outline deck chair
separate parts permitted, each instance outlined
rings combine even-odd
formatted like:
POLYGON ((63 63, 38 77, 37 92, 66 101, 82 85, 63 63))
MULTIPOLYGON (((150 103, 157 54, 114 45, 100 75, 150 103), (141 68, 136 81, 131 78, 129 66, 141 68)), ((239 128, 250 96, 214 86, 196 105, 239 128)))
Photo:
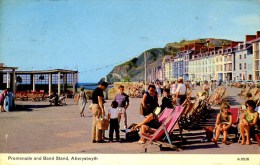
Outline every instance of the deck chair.
POLYGON ((232 125, 233 127, 237 127, 239 118, 239 108, 230 108, 229 111, 232 115, 232 125))
POLYGON ((237 135, 238 135, 238 129, 239 113, 239 108, 230 108, 229 111, 232 115, 232 126, 229 130, 228 132, 229 138, 232 138, 230 135, 234 134, 236 139, 237 135))
POLYGON ((158 116, 158 122, 163 123, 167 118, 174 110, 175 109, 165 108, 162 113, 158 116))
POLYGON ((158 129, 155 130, 154 134, 150 135, 146 134, 141 134, 141 138, 142 137, 147 140, 144 146, 144 151, 147 152, 147 146, 152 143, 157 141, 162 137, 165 135, 166 135, 169 145, 174 148, 174 147, 170 138, 169 132, 175 127, 182 112, 183 108, 184 107, 178 106, 170 113, 170 114, 158 129))
MULTIPOLYGON (((239 113, 239 108, 235 108, 233 107, 232 109, 232 106, 229 110, 229 111, 232 115, 232 126, 229 128, 228 133, 228 137, 229 139, 233 139, 233 140, 237 138, 238 134, 238 129, 239 113)), ((215 127, 213 131, 214 136, 214 138, 216 133, 216 129, 215 127)), ((223 137, 222 133, 219 137, 219 138, 223 138, 223 137)))

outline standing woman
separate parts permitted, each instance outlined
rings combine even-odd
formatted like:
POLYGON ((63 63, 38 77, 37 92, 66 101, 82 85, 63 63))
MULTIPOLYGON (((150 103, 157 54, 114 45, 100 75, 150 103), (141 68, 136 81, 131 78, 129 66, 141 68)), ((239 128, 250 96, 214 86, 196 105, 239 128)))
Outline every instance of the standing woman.
POLYGON ((4 102, 5 98, 7 95, 7 90, 3 90, 1 94, 0 95, 0 108, 1 112, 6 112, 4 108, 5 108, 4 102))
POLYGON ((84 116, 84 112, 87 101, 87 97, 85 92, 84 91, 85 88, 83 87, 81 87, 81 90, 78 97, 79 100, 80 112, 81 117, 84 116))
POLYGON ((92 111, 93 116, 92 133, 92 142, 95 143, 100 143, 104 142, 102 139, 102 134, 101 130, 99 130, 97 126, 98 122, 102 115, 105 116, 104 102, 104 98, 103 91, 105 91, 108 85, 109 84, 105 82, 101 82, 95 90, 93 91, 92 96, 92 104, 93 102, 92 111))
POLYGON ((209 84, 207 80, 205 80, 203 86, 203 91, 207 92, 207 95, 209 95, 210 88, 209 84))
POLYGON ((161 89, 160 82, 157 82, 156 85, 156 90, 158 95, 160 96, 161 94, 161 89))
POLYGON ((244 145, 245 143, 245 137, 244 133, 246 133, 247 138, 246 140, 246 144, 249 145, 250 143, 250 130, 255 128, 253 127, 257 124, 259 116, 258 112, 254 111, 254 110, 256 106, 255 102, 252 100, 247 100, 245 104, 246 104, 247 109, 244 112, 244 113, 241 118, 240 129, 241 134, 242 138, 241 145, 244 145))
POLYGON ((141 115, 144 115, 145 116, 153 112, 154 109, 158 106, 159 106, 158 101, 158 95, 156 91, 156 87, 153 85, 149 85, 148 88, 148 92, 147 90, 143 96, 141 106, 143 107, 143 111, 141 115))
POLYGON ((175 94, 177 87, 177 85, 175 81, 173 81, 170 88, 170 92, 172 95, 175 94))

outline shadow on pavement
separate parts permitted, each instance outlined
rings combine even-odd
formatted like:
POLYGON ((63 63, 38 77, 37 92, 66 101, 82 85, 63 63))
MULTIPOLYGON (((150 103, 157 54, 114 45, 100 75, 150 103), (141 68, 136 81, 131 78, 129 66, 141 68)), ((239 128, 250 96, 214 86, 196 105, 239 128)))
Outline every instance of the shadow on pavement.
POLYGON ((26 111, 30 112, 37 108, 46 108, 51 106, 47 105, 16 105, 16 109, 11 111, 12 112, 26 111))
POLYGON ((230 96, 229 95, 228 100, 232 106, 239 105, 241 105, 241 103, 240 103, 236 100, 235 96, 230 96))
POLYGON ((213 144, 208 144, 208 143, 203 145, 199 145, 185 146, 180 147, 184 150, 189 150, 204 149, 217 148, 221 148, 217 145, 212 143, 213 144))

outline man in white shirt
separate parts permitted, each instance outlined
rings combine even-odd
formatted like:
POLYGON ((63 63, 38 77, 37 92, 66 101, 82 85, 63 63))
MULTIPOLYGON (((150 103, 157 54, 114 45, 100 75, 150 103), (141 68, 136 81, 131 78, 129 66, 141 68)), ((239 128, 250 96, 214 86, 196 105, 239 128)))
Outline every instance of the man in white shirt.
POLYGON ((176 98, 177 105, 182 105, 182 104, 186 99, 186 93, 187 89, 185 83, 184 85, 183 79, 184 78, 180 77, 178 79, 178 86, 176 90, 176 96, 177 100, 176 98))

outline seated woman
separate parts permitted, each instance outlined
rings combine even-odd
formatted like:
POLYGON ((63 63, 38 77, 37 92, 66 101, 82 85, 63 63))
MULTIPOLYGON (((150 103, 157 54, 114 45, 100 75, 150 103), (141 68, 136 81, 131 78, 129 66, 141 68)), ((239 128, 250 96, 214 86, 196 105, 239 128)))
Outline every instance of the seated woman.
POLYGON ((229 145, 229 143, 227 141, 228 130, 232 125, 232 116, 230 112, 228 110, 230 109, 230 105, 226 102, 224 103, 222 103, 220 112, 217 116, 215 127, 216 129, 216 134, 215 138, 210 139, 216 144, 217 144, 218 139, 221 132, 223 132, 223 136, 224 136, 222 143, 229 145))
POLYGON ((252 100, 248 100, 246 101, 246 105, 247 109, 244 112, 241 118, 240 127, 241 136, 242 138, 241 145, 244 145, 245 143, 245 134, 244 134, 245 132, 247 137, 246 144, 249 145, 250 143, 250 129, 254 129, 254 127, 257 123, 259 118, 259 116, 258 112, 254 111, 255 107, 256 107, 256 103, 252 100))
MULTIPOLYGON (((158 117, 162 112, 162 110, 161 111, 158 115, 157 115, 153 113, 148 114, 144 120, 138 124, 133 128, 135 130, 140 127, 140 134, 153 134, 154 132, 154 130, 150 128, 158 129, 161 125, 162 124, 158 122, 158 117)), ((161 108, 163 109, 166 108, 173 108, 171 96, 170 98, 170 91, 169 89, 165 89, 164 92, 164 98, 162 99, 162 103, 161 108)), ((143 144, 145 143, 145 139, 141 137, 139 141, 138 142, 139 144, 143 144)))

